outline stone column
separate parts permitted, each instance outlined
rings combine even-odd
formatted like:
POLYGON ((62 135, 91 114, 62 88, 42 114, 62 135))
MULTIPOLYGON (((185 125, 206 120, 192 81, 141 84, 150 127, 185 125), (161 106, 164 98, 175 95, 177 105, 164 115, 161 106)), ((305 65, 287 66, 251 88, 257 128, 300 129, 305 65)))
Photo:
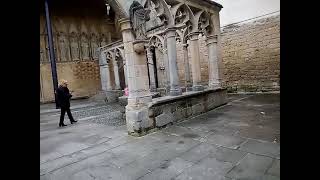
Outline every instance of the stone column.
POLYGON ((192 90, 191 85, 192 87, 190 76, 190 71, 188 57, 188 48, 187 50, 188 44, 183 44, 183 51, 184 57, 185 73, 185 81, 186 91, 190 91, 192 90))
POLYGON ((151 47, 147 47, 147 59, 149 72, 150 84, 150 88, 151 92, 155 92, 156 91, 156 87, 155 74, 154 69, 153 54, 151 50, 151 47))
POLYGON ((113 63, 114 71, 115 84, 115 88, 116 90, 120 90, 121 89, 120 85, 119 70, 118 63, 118 59, 114 58, 116 57, 114 56, 113 60, 114 59, 113 63))
POLYGON ((127 71, 127 66, 125 60, 123 60, 123 66, 124 72, 125 86, 127 87, 128 86, 128 82, 127 71))
POLYGON ((105 52, 100 52, 99 59, 100 73, 101 83, 101 87, 103 91, 111 90, 112 89, 110 77, 109 60, 107 60, 105 52))
POLYGON ((165 69, 166 83, 166 88, 165 86, 167 94, 170 94, 170 76, 169 65, 168 56, 167 49, 165 48, 163 48, 163 64, 165 69))
POLYGON ((190 37, 189 41, 190 43, 190 49, 191 61, 192 71, 193 83, 193 87, 192 87, 194 91, 200 91, 204 89, 202 85, 201 84, 201 72, 200 61, 199 44, 198 39, 199 34, 198 32, 194 32, 189 35, 190 37))
POLYGON ((126 107, 126 122, 128 134, 138 136, 153 126, 153 121, 149 118, 148 109, 148 105, 152 99, 149 89, 146 54, 144 47, 144 42, 139 41, 135 41, 131 25, 129 19, 125 18, 119 20, 124 46, 125 60, 126 60, 128 81, 128 87, 129 93, 128 100, 128 104, 126 107))
POLYGON ((206 41, 208 49, 208 55, 209 69, 209 88, 211 88, 216 89, 221 88, 221 83, 219 75, 219 68, 217 52, 217 35, 212 35, 207 37, 206 41))
POLYGON ((168 59, 169 63, 170 81, 170 95, 173 96, 181 95, 182 93, 181 89, 179 86, 179 80, 177 62, 177 58, 176 41, 176 37, 175 39, 176 33, 176 29, 172 27, 173 28, 170 28, 166 29, 167 47, 168 59))

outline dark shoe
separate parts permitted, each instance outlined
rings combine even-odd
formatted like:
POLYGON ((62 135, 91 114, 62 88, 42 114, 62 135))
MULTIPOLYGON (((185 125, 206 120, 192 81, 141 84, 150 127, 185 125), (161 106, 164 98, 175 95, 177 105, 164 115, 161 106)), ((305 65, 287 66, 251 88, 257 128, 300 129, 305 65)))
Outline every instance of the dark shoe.
POLYGON ((59 124, 59 127, 68 126, 64 124, 63 124, 59 124))
POLYGON ((78 122, 74 120, 69 122, 71 122, 71 124, 78 122))

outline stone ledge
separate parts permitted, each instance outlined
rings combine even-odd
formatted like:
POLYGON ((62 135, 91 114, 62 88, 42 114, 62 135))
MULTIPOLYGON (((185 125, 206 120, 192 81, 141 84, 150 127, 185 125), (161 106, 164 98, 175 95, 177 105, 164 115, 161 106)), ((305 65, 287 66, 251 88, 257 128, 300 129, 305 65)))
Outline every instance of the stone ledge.
POLYGON ((148 108, 149 110, 149 117, 154 123, 154 128, 161 128, 169 124, 175 123, 198 115, 209 111, 215 108, 223 105, 227 103, 227 91, 224 87, 220 89, 207 89, 203 91, 192 92, 188 92, 183 94, 179 96, 171 96, 156 98, 150 103, 148 108))
POLYGON ((186 98, 191 97, 208 93, 213 92, 219 92, 224 91, 227 89, 225 88, 221 88, 217 89, 206 89, 202 91, 188 91, 182 94, 183 95, 173 96, 166 96, 152 99, 152 101, 149 105, 149 107, 151 107, 155 105, 161 105, 159 104, 174 102, 178 100, 186 98))

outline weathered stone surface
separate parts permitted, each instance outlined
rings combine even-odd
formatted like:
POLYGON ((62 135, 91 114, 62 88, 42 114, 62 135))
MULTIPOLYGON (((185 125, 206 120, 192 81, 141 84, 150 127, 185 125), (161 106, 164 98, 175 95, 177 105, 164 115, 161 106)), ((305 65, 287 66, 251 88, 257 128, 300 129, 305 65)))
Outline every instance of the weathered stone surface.
POLYGON ((273 176, 281 177, 280 176, 280 160, 274 160, 274 161, 271 167, 267 172, 269 174, 273 176))
POLYGON ((202 180, 213 180, 211 179, 220 180, 225 180, 224 174, 229 170, 232 168, 232 164, 228 162, 222 162, 218 161, 214 158, 206 158, 189 168, 183 172, 178 176, 174 179, 179 180, 191 179, 202 180))
POLYGON ((192 113, 193 115, 197 115, 203 113, 204 111, 204 106, 201 104, 195 104, 197 105, 193 105, 192 108, 192 113))
POLYGON ((232 169, 226 176, 232 178, 240 179, 243 178, 258 178, 264 175, 264 174, 267 169, 271 164, 272 163, 272 159, 264 156, 259 156, 252 154, 247 154, 244 159, 241 160, 239 164, 232 169))
POLYGON ((206 142, 214 144, 220 146, 226 147, 228 148, 235 149, 239 148, 240 144, 244 142, 246 140, 243 138, 234 136, 218 134, 212 134, 214 135, 210 135, 206 138, 206 142))
POLYGON ((217 152, 217 146, 212 145, 205 143, 201 143, 200 145, 195 147, 188 151, 182 154, 180 157, 185 160, 195 163, 196 163, 202 159, 205 158, 211 154, 216 154, 217 152))
MULTIPOLYGON (((232 136, 227 132, 232 126, 234 131, 245 128, 247 126, 234 126, 234 124, 251 123, 248 119, 256 119, 256 113, 252 112, 258 108, 258 113, 265 112, 270 117, 258 123, 270 129, 270 133, 279 132, 279 113, 274 113, 279 107, 279 95, 268 96, 264 95, 256 95, 252 96, 246 95, 233 95, 228 99, 237 100, 228 105, 193 118, 178 123, 142 137, 129 137, 125 126, 116 127, 105 124, 97 124, 84 116, 95 116, 94 112, 98 114, 102 111, 92 111, 84 106, 74 109, 80 113, 82 118, 78 123, 62 128, 57 128, 57 116, 51 116, 52 112, 40 114, 40 171, 43 175, 39 179, 57 180, 118 179, 124 180, 149 179, 181 179, 185 180, 191 178, 201 180, 205 179, 238 180, 280 180, 280 160, 260 155, 248 153, 241 150, 221 147, 211 144, 208 140, 212 135, 219 134, 232 136), (70 153, 63 155, 55 152, 65 145, 70 146, 70 142, 75 144, 80 143, 90 147, 84 149, 80 146, 76 146, 70 153), (199 136, 208 141, 202 142, 199 136), (222 126, 229 123, 231 126, 222 126)), ((103 109, 108 109, 108 106, 102 105, 103 109)), ((235 138, 239 136, 233 132, 235 138)))
POLYGON ((247 142, 242 145, 241 144, 240 150, 256 154, 268 156, 280 159, 280 145, 276 143, 265 142, 261 141, 252 140, 248 140, 247 142))
POLYGON ((216 152, 213 155, 218 161, 229 162, 234 164, 241 160, 247 153, 236 150, 228 149, 229 148, 218 147, 216 152))
POLYGON ((174 119, 173 114, 170 114, 164 113, 160 115, 155 118, 156 120, 156 126, 159 127, 163 126, 170 123, 174 121, 174 119))
POLYGON ((186 161, 178 157, 170 161, 167 161, 162 164, 156 169, 142 177, 141 180, 163 180, 168 179, 168 180, 172 179, 178 175, 186 169, 192 166, 193 164, 193 163, 186 161))
POLYGON ((149 118, 149 112, 146 106, 136 110, 134 109, 127 110, 129 109, 127 107, 126 110, 126 121, 127 129, 129 133, 137 133, 139 134, 140 132, 145 130, 153 125, 152 119, 149 118))

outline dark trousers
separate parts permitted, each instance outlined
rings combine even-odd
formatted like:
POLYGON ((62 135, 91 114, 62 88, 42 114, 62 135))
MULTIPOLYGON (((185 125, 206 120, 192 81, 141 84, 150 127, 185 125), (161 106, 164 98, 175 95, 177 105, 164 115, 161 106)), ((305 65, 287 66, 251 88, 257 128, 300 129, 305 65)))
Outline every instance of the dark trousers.
POLYGON ((70 108, 61 108, 61 110, 60 123, 58 124, 63 124, 64 120, 65 113, 66 111, 68 116, 70 120, 70 121, 74 121, 73 117, 71 113, 70 108))

